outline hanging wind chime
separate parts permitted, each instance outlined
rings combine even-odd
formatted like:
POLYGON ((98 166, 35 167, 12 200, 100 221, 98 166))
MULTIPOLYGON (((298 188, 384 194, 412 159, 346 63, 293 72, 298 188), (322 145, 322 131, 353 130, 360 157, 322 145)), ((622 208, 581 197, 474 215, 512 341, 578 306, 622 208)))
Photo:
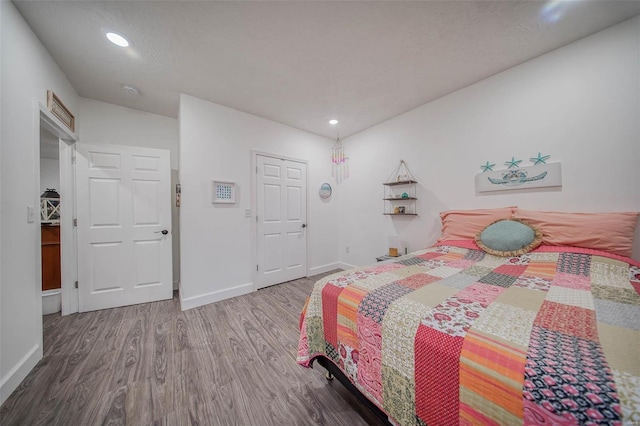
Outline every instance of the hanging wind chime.
POLYGON ((332 161, 332 176, 336 179, 337 183, 341 183, 345 179, 349 178, 349 171, 348 162, 349 158, 345 156, 344 148, 338 134, 336 142, 333 146, 331 155, 332 161))

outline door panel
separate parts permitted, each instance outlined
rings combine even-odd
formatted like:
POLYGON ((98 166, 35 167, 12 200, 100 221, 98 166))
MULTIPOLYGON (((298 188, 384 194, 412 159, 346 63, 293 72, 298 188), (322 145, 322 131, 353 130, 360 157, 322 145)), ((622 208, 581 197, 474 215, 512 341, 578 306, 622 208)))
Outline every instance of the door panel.
POLYGON ((264 222, 280 222, 281 215, 280 200, 280 194, 281 190, 280 185, 276 184, 266 184, 263 186, 264 194, 264 222))
POLYGON ((111 265, 120 265, 124 260, 123 245, 121 241, 101 243, 92 243, 89 250, 90 264, 90 275, 91 279, 89 282, 93 291, 98 292, 108 290, 124 289, 123 268, 112 268, 111 265))
POLYGON ((89 167, 91 169, 121 169, 121 155, 118 153, 94 152, 91 152, 89 155, 90 162, 89 167))
POLYGON ((287 179, 290 180, 295 180, 300 181, 302 177, 301 176, 301 171, 299 168, 295 168, 287 167, 287 179))
POLYGON ((266 234, 263 239, 264 243, 264 272, 268 274, 281 271, 281 267, 283 262, 282 249, 281 251, 282 241, 282 236, 279 234, 266 234))
POLYGON ((94 194, 94 196, 89 198, 89 218, 90 222, 93 227, 106 226, 117 226, 121 225, 120 210, 120 179, 112 179, 89 178, 89 194, 94 194))
POLYGON ((304 236, 302 231, 296 231, 287 233, 287 251, 288 249, 287 257, 287 263, 286 265, 287 269, 297 268, 301 268, 306 258, 306 253, 301 252, 299 251, 300 241, 304 236))
POLYGON ((77 213, 79 304, 80 312, 172 298, 172 273, 171 232, 164 236, 161 231, 170 229, 171 207, 169 152, 164 150, 125 146, 78 144, 76 146, 77 213))
POLYGON ((264 177, 271 177, 280 178, 280 174, 281 170, 280 165, 263 164, 263 171, 264 177))
POLYGON ((157 181, 153 181, 133 180, 133 190, 134 194, 133 199, 133 221, 134 225, 160 225, 159 221, 160 191, 160 183, 157 181))
POLYGON ((135 283, 136 287, 162 284, 160 273, 161 270, 157 260, 161 259, 161 246, 162 242, 159 240, 141 241, 134 241, 134 258, 136 270, 136 278, 135 283))
POLYGON ((259 288, 303 277, 307 275, 307 234, 303 224, 306 226, 306 163, 258 155, 257 160, 257 213, 258 217, 257 238, 258 267, 257 286, 259 288))
POLYGON ((138 171, 160 171, 160 163, 158 157, 154 157, 137 155, 132 156, 134 162, 133 166, 133 170, 138 171))
POLYGON ((287 186, 287 219, 290 223, 292 221, 301 222, 302 218, 301 216, 302 212, 301 199, 301 191, 300 187, 295 187, 287 186))

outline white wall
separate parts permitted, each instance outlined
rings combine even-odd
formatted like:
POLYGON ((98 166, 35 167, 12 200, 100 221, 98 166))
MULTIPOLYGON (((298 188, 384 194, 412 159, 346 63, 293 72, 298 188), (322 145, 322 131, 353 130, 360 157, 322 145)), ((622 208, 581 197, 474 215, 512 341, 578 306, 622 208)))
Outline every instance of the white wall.
POLYGON ((181 229, 181 300, 184 309, 252 291, 251 239, 251 218, 245 218, 244 211, 251 208, 251 180, 253 176, 250 165, 252 149, 308 160, 308 196, 311 204, 308 213, 308 245, 310 274, 318 273, 338 267, 338 249, 337 220, 341 215, 337 207, 338 185, 334 185, 334 196, 330 202, 322 202, 318 195, 320 183, 331 180, 330 148, 334 141, 187 95, 180 95, 180 179, 182 186, 181 229), (231 207, 212 204, 211 183, 215 179, 234 181, 237 186, 237 203, 231 207))
MULTIPOLYGON (((344 185, 340 208, 348 213, 340 223, 340 255, 343 262, 356 265, 372 263, 375 257, 386 252, 388 235, 397 234, 413 251, 433 244, 439 235, 440 223, 438 212, 444 210, 518 205, 523 208, 569 211, 640 211, 640 205, 640 77, 640 17, 636 17, 451 94, 346 139, 345 147, 351 162, 351 178, 344 185), (508 191, 483 196, 475 194, 474 177, 487 160, 497 164, 495 170, 507 168, 502 164, 513 156, 524 160, 521 165, 531 165, 528 158, 537 156, 538 152, 551 155, 550 162, 562 162, 563 189, 524 192, 508 191), (405 159, 420 183, 417 218, 390 218, 382 215, 383 182, 401 159, 405 159), (348 245, 350 254, 344 252, 348 245)), ((636 232, 634 259, 640 259, 640 232, 636 232)))
POLYGON ((172 227, 173 274, 174 288, 177 288, 180 277, 180 247, 179 210, 175 205, 175 186, 178 176, 179 155, 178 148, 178 123, 177 119, 80 97, 79 102, 81 114, 78 120, 78 134, 80 142, 94 144, 104 144, 138 146, 151 148, 166 149, 170 151, 172 198, 172 227))
POLYGON ((42 339, 41 298, 37 296, 41 285, 38 278, 40 250, 36 243, 39 231, 35 223, 27 223, 27 206, 38 207, 40 191, 39 170, 36 166, 39 162, 39 130, 34 99, 46 105, 46 89, 53 90, 71 111, 77 115, 78 105, 77 95, 71 85, 11 3, 3 0, 0 4, 1 96, 1 146, 0 191, 2 198, 0 217, 1 248, 0 271, 0 403, 5 400, 42 356, 42 339))
POLYGON ((56 189, 56 191, 60 192, 60 174, 59 159, 41 158, 40 161, 40 194, 42 194, 47 188, 56 189))
POLYGON ((80 115, 77 134, 81 142, 85 143, 100 144, 125 145, 164 149, 170 150, 171 162, 171 169, 177 170, 179 165, 178 138, 178 123, 177 119, 111 104, 91 99, 80 97, 79 101, 80 115))

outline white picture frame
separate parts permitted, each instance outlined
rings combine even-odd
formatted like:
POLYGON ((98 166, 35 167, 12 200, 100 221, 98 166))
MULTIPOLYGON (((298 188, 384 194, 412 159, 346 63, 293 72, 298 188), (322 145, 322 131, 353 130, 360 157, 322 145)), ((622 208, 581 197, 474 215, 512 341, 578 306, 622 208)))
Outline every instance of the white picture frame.
POLYGON ((332 193, 332 188, 330 184, 325 182, 326 183, 322 183, 319 189, 319 195, 322 200, 327 200, 331 197, 332 193))
POLYGON ((235 204, 236 200, 236 186, 235 182, 224 181, 220 181, 214 180, 212 183, 212 204, 235 204))

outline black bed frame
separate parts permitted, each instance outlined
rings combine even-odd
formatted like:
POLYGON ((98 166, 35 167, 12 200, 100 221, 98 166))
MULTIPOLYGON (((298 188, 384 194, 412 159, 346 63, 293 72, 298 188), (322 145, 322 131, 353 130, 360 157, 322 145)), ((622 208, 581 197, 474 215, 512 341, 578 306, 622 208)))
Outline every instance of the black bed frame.
POLYGON ((329 359, 323 356, 319 356, 314 359, 316 362, 327 370, 326 376, 327 380, 331 380, 335 377, 350 392, 369 409, 371 410, 374 415, 386 425, 392 426, 387 415, 358 390, 341 370, 329 359))

